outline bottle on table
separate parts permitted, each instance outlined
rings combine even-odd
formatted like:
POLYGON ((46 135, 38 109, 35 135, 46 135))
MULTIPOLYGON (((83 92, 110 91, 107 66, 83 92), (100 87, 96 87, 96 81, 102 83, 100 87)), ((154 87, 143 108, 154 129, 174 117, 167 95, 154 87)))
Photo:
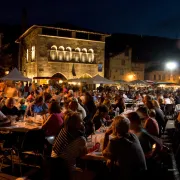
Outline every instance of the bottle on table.
POLYGON ((119 116, 119 110, 120 112, 119 107, 117 107, 116 110, 115 115, 118 116, 119 116))

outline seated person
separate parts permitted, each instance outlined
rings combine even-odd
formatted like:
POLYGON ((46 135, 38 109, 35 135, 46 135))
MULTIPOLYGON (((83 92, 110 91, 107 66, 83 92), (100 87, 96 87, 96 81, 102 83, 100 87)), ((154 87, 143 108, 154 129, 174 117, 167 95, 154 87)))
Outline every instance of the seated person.
POLYGON ((157 121, 149 116, 148 110, 145 106, 143 107, 139 107, 137 111, 136 111, 142 120, 144 130, 145 128, 146 130, 149 134, 150 134, 154 136, 158 136, 157 137, 159 136, 159 127, 157 121))
POLYGON ((11 124, 11 122, 0 110, 0 127, 5 126, 7 126, 11 124))
POLYGON ((25 114, 29 116, 34 116, 35 113, 41 115, 45 114, 47 113, 47 109, 44 109, 44 105, 43 107, 44 101, 43 96, 37 96, 35 99, 35 101, 29 105, 27 109, 25 114))
POLYGON ((141 172, 146 170, 146 163, 144 154, 142 148, 138 139, 135 134, 129 133, 130 123, 129 119, 123 116, 116 116, 113 122, 112 128, 108 130, 105 134, 103 149, 103 156, 108 159, 107 163, 108 161, 109 166, 113 168, 112 171, 112 179, 120 179, 124 180, 137 179, 141 172), (112 134, 115 136, 109 140, 109 136, 112 134))
POLYGON ((84 119, 86 117, 86 113, 83 107, 79 104, 77 99, 75 98, 70 98, 69 107, 70 110, 77 112, 79 112, 82 119, 84 119))
POLYGON ((21 115, 24 115, 27 107, 25 104, 25 99, 21 99, 19 103, 20 103, 19 110, 21 115))
POLYGON ((95 130, 97 130, 104 124, 105 124, 104 118, 108 115, 108 108, 104 105, 100 105, 102 106, 99 106, 96 112, 96 113, 93 118, 93 123, 95 126, 95 130))
POLYGON ((34 91, 32 91, 29 96, 28 96, 26 100, 28 101, 26 102, 33 102, 35 99, 34 91))
POLYGON ((71 170, 73 170, 76 164, 76 158, 83 156, 87 153, 86 141, 84 135, 84 127, 82 119, 80 117, 79 113, 70 111, 68 111, 65 116, 64 119, 64 126, 60 131, 56 139, 55 140, 52 150, 52 152, 51 156, 54 157, 60 157, 64 159, 67 163, 71 170))
POLYGON ((55 102, 53 102, 49 105, 49 109, 48 109, 50 116, 49 116, 47 121, 43 124, 42 128, 44 129, 46 137, 47 136, 54 136, 56 137, 60 131, 62 127, 63 123, 63 120, 61 114, 60 107, 59 103, 54 101, 55 102))
POLYGON ((130 132, 134 133, 138 138, 140 142, 142 148, 144 152, 146 158, 149 158, 154 156, 155 154, 156 156, 156 152, 159 152, 162 148, 162 143, 160 139, 149 134, 142 126, 140 118, 136 112, 132 112, 128 114, 127 115, 127 116, 130 121, 130 132), (156 144, 155 149, 153 149, 153 145, 156 144))
POLYGON ((19 116, 20 115, 19 111, 15 105, 15 99, 11 97, 11 98, 6 99, 5 104, 2 108, 1 110, 3 114, 7 116, 7 115, 12 116, 19 116))

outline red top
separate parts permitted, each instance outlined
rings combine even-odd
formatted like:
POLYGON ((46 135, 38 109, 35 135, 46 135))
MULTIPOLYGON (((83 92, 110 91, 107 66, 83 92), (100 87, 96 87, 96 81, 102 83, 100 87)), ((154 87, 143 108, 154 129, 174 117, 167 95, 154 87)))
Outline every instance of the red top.
POLYGON ((147 131, 148 133, 152 135, 157 136, 159 135, 159 128, 158 124, 156 120, 151 118, 148 118, 145 122, 144 127, 147 131))
POLYGON ((43 126, 42 128, 45 130, 45 135, 48 136, 57 136, 60 131, 61 127, 62 129, 63 121, 61 113, 53 113, 55 114, 51 114, 46 122, 43 126))

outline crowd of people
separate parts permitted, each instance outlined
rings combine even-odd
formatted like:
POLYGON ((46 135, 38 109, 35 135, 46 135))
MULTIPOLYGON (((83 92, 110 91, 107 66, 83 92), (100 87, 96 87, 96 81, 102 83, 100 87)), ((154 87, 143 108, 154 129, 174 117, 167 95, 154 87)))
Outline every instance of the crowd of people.
MULTIPOLYGON (((106 178, 109 177, 116 179, 131 179, 138 178, 147 171, 153 168, 155 160, 164 147, 161 140, 161 137, 165 129, 166 123, 165 113, 166 109, 166 105, 170 104, 175 106, 180 104, 180 90, 175 91, 156 89, 149 91, 147 87, 136 90, 132 89, 125 91, 109 88, 103 88, 93 91, 86 89, 81 90, 72 86, 64 84, 58 88, 51 85, 42 86, 38 86, 34 84, 24 86, 22 83, 16 88, 18 96, 7 97, 4 95, 1 96, 0 109, 0 126, 7 126, 12 124, 12 115, 18 121, 25 117, 40 115, 43 117, 42 128, 46 137, 54 136, 54 140, 53 144, 48 144, 49 152, 47 155, 53 158, 62 158, 65 162, 69 171, 73 174, 76 170, 77 159, 86 155, 88 151, 87 143, 87 139, 98 130, 103 127, 105 129, 102 153, 107 160, 105 169, 107 168, 106 178), (131 103, 126 103, 131 101, 131 103)), ((104 177, 104 175, 97 173, 95 178, 104 177)), ((178 118, 178 109, 177 114, 176 118, 178 118)))

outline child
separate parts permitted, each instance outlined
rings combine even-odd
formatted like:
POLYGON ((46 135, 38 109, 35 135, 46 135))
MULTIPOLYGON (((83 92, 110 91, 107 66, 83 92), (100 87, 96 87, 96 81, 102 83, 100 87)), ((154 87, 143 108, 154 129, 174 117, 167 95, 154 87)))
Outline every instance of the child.
POLYGON ((21 114, 24 115, 25 112, 27 107, 25 104, 25 99, 21 99, 19 103, 20 103, 20 105, 19 109, 21 114))

